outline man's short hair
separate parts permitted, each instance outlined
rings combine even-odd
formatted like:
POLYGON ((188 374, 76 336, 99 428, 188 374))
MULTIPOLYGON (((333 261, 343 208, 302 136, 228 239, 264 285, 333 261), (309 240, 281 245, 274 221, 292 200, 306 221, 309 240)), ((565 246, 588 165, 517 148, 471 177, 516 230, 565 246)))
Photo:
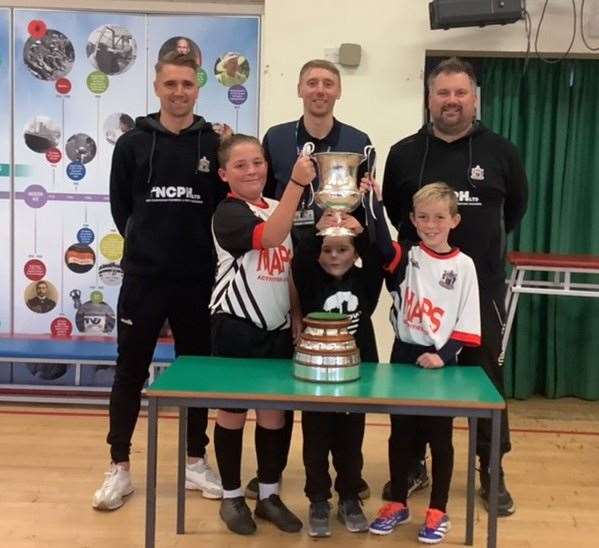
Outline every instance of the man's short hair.
POLYGON ((162 69, 166 65, 185 66, 191 68, 197 73, 198 65, 196 57, 193 52, 182 54, 172 50, 161 56, 155 66, 155 71, 157 75, 162 69))
POLYGON ((427 80, 427 88, 430 90, 436 77, 441 74, 458 74, 463 73, 468 76, 475 90, 477 86, 476 76, 472 64, 459 58, 454 56, 441 62, 435 66, 429 74, 427 80))
POLYGON ((341 77, 339 69, 331 62, 327 60, 319 59, 314 59, 305 63, 300 70, 299 75, 299 81, 300 83, 305 73, 311 69, 316 68, 324 69, 336 75, 340 83, 341 77))
POLYGON ((420 203, 439 201, 446 201, 448 205, 451 216, 455 216, 458 212, 458 203, 455 191, 445 182, 438 181, 426 185, 422 187, 414 194, 412 199, 413 205, 413 210, 420 203))
POLYGON ((220 143, 217 152, 217 156, 220 168, 224 168, 228 160, 229 160, 232 148, 240 144, 254 144, 263 152, 262 144, 256 137, 239 133, 236 133, 224 138, 220 143))

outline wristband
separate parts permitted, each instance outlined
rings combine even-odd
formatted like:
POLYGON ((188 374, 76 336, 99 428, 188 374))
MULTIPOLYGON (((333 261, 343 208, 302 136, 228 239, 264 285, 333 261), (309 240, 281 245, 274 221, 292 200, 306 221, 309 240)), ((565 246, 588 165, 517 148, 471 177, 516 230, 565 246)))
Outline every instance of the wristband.
POLYGON ((290 181, 296 185, 304 189, 306 185, 303 185, 298 181, 292 177, 290 177, 290 181))

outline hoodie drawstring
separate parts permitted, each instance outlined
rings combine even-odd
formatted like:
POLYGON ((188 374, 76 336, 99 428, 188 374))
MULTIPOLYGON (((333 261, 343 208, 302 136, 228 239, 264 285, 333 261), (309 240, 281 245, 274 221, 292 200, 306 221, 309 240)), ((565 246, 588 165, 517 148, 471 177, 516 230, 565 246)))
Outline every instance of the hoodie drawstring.
POLYGON ((468 139, 468 152, 469 150, 468 162, 466 170, 466 177, 469 184, 473 189, 477 188, 475 184, 473 182, 471 178, 472 168, 472 135, 471 133, 468 139))
POLYGON ((197 175, 200 171, 201 153, 201 131, 198 132, 197 141, 197 158, 196 173, 197 175))
POLYGON ((422 188, 423 178, 424 172, 428 155, 429 149, 429 140, 430 138, 427 132, 426 137, 425 144, 425 148, 420 168, 418 182, 418 188, 422 188))
POLYGON ((149 160, 149 171, 147 181, 147 185, 150 185, 151 180, 153 172, 153 159, 156 147, 156 143, 157 139, 156 131, 152 131, 152 143, 149 160))

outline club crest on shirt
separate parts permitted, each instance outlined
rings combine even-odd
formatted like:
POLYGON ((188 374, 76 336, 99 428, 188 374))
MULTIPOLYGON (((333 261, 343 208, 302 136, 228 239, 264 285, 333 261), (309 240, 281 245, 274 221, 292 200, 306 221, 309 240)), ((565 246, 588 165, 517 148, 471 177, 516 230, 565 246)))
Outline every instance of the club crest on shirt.
POLYGON ((410 258, 410 263, 413 268, 419 269, 420 267, 420 266, 417 260, 411 257, 410 258))
POLYGON ((457 277, 457 273, 451 270, 449 271, 444 271, 441 280, 439 281, 439 285, 447 289, 452 290, 454 287, 457 277))
POLYGON ((201 172, 208 173, 210 169, 210 162, 204 155, 198 162, 198 171, 201 172))
POLYGON ((471 169, 470 177, 472 180, 479 181, 484 181, 484 169, 479 166, 481 165, 477 165, 471 169))

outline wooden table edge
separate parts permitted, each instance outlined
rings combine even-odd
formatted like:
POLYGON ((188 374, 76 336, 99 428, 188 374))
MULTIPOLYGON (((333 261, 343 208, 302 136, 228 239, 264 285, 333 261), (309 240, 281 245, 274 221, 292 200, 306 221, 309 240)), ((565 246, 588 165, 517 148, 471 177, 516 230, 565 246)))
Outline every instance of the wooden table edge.
POLYGON ((382 405, 397 406, 432 407, 482 409, 506 409, 506 402, 491 403, 457 400, 451 402, 439 400, 410 400, 387 398, 350 397, 334 396, 303 396, 272 394, 262 394, 222 392, 198 392, 198 391, 147 389, 145 393, 147 397, 164 398, 187 398, 213 400, 259 401, 288 402, 318 402, 336 404, 346 403, 351 404, 384 406, 382 405))

